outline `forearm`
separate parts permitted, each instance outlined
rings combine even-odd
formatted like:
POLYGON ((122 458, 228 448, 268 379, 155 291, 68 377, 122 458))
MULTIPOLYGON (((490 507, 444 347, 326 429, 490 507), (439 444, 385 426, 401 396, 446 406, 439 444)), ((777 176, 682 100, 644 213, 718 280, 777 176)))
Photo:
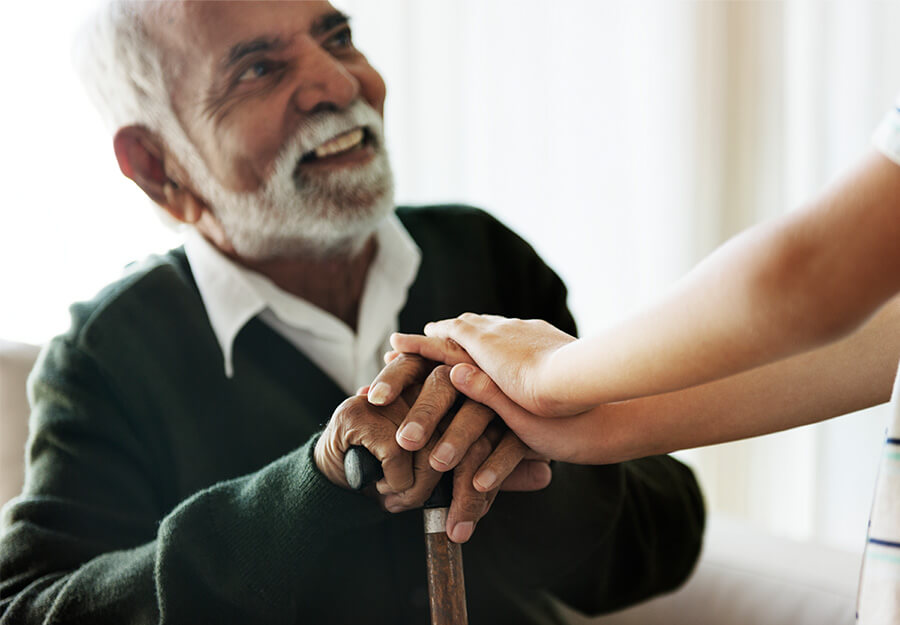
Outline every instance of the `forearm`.
MULTIPOLYGON (((279 622, 295 611, 292 602, 303 601, 303 587, 311 587, 321 570, 324 555, 338 534, 380 522, 386 516, 371 500, 332 485, 313 467, 310 443, 252 475, 216 485, 185 501, 161 521, 154 539, 137 547, 123 548, 129 540, 122 525, 130 520, 115 513, 115 508, 93 509, 75 502, 36 497, 24 498, 10 509, 11 530, 2 541, 1 623, 19 624, 44 623, 48 614, 57 614, 68 623, 156 623, 162 613, 171 622, 279 622), (110 542, 101 542, 82 533, 83 526, 110 542), (46 518, 58 518, 57 524, 48 527, 46 518)), ((156 523, 151 519, 136 524, 135 533, 155 531, 156 523)))
POLYGON ((370 499, 331 484, 315 467, 312 457, 315 438, 301 448, 253 475, 221 484, 198 494, 178 507, 160 524, 157 575, 162 610, 189 614, 198 604, 203 606, 204 620, 224 622, 234 619, 235 610, 241 611, 245 620, 257 622, 277 622, 287 614, 295 614, 298 603, 304 601, 302 589, 311 586, 321 571, 324 556, 338 535, 382 521, 386 515, 370 499))
MULTIPOLYGON (((156 623, 160 613, 173 622, 233 622, 239 613, 248 621, 279 622, 270 614, 318 575, 322 557, 336 533, 377 523, 386 516, 371 500, 330 484, 315 467, 310 455, 315 437, 295 450, 241 478, 215 483, 188 498, 183 489, 196 467, 171 461, 175 454, 169 432, 152 418, 135 419, 132 407, 95 359, 67 341, 56 339, 47 347, 34 377, 28 479, 25 492, 7 510, 0 546, 0 612, 4 623, 43 623, 51 613, 68 623, 156 623), (271 600, 263 600, 258 590, 261 586, 271 600)), ((195 462, 201 467, 210 460, 198 447, 195 462)), ((188 494, 201 486, 186 487, 188 494)), ((233 467, 227 475, 240 475, 233 467)))
POLYGON ((770 305, 775 290, 758 278, 773 261, 762 251, 760 231, 752 231, 732 240, 708 258, 648 308, 598 334, 566 345, 552 355, 545 370, 552 395, 565 404, 594 405, 671 391, 728 375, 764 362, 789 343, 795 348, 802 339, 790 330, 795 325, 785 314, 792 307, 770 305))
POLYGON ((871 155, 854 172, 805 208, 775 222, 755 228, 729 242, 690 273, 672 292, 640 315, 590 339, 565 346, 553 357, 551 371, 554 392, 574 403, 591 405, 670 391, 714 380, 822 345, 856 329, 900 288, 900 201, 900 175, 896 165, 877 155, 871 155))
MULTIPOLYGON (((15 555, 7 551, 2 558, 3 571, 0 581, 0 625, 44 625, 53 614, 59 621, 72 624, 147 625, 159 623, 159 611, 153 580, 155 541, 132 549, 111 552, 98 556, 79 566, 65 559, 85 547, 59 534, 50 544, 47 540, 37 549, 21 555, 30 562, 21 565, 15 562, 15 555)), ((3 548, 8 550, 11 546, 4 543, 3 548)))
POLYGON ((715 382, 675 392, 599 407, 589 414, 563 421, 559 425, 573 430, 584 429, 580 436, 596 444, 580 461, 608 462, 751 437, 812 423, 888 401, 900 353, 900 298, 895 298, 857 332, 834 344, 715 382))

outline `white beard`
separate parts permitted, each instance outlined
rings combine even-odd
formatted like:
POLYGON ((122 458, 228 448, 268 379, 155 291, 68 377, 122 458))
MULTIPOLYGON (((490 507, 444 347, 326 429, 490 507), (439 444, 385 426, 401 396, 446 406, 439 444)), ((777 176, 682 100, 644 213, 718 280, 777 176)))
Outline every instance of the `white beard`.
POLYGON ((384 217, 393 211, 393 178, 384 142, 383 123, 378 113, 362 100, 357 100, 344 111, 320 113, 303 122, 295 136, 286 142, 276 159, 273 172, 262 188, 254 192, 234 192, 223 187, 205 167, 192 167, 185 162, 188 173, 197 189, 204 197, 238 255, 249 260, 264 260, 280 257, 301 255, 322 257, 337 254, 352 254, 360 249, 384 217), (365 128, 375 153, 374 158, 366 164, 335 171, 307 174, 296 168, 302 156, 334 137, 357 127, 365 128))

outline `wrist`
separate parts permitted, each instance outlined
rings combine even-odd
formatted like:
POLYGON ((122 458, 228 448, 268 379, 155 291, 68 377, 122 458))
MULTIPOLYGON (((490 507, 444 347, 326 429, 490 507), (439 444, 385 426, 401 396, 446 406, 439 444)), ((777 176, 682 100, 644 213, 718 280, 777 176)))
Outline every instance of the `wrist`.
POLYGON ((337 452, 331 444, 331 438, 327 429, 318 437, 313 453, 313 459, 315 467, 322 475, 332 483, 343 488, 348 488, 342 465, 343 454, 337 452))
POLYGON ((589 402, 577 392, 579 384, 575 381, 577 377, 575 369, 571 363, 572 350, 578 341, 574 340, 561 346, 549 354, 540 365, 538 379, 541 383, 536 386, 536 395, 540 397, 543 416, 556 417, 573 416, 594 408, 597 404, 593 402, 589 402))

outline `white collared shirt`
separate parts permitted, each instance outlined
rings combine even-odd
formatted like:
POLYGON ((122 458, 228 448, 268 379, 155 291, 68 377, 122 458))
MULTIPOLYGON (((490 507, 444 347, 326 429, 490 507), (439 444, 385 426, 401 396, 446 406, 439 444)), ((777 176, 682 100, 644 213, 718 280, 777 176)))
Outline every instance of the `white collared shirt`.
POLYGON ((232 357, 234 340, 242 328, 256 316, 284 337, 334 380, 348 395, 372 381, 382 367, 382 356, 389 348, 388 336, 397 329, 398 315, 407 300, 408 290, 418 271, 422 253, 395 215, 389 215, 376 230, 377 251, 367 276, 360 304, 357 332, 333 315, 296 296, 281 289, 265 276, 240 265, 223 254, 195 230, 190 230, 185 243, 185 251, 213 330, 222 351, 226 377, 234 377, 232 357))

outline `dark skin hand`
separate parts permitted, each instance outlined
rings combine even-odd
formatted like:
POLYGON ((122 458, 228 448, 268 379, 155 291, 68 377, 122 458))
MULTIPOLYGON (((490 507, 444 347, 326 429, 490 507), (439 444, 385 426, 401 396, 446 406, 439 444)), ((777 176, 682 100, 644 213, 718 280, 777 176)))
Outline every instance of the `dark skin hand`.
POLYGON ((454 470, 454 493, 446 526, 449 537, 456 542, 467 542, 480 519, 487 513, 500 490, 539 490, 549 484, 551 474, 548 462, 532 452, 497 419, 490 408, 465 398, 453 414, 459 395, 449 379, 450 366, 438 365, 419 356, 404 354, 393 358, 375 380, 403 390, 384 406, 373 405, 366 397, 368 387, 344 401, 336 410, 315 448, 316 465, 331 482, 347 488, 343 467, 344 453, 353 445, 365 446, 382 464, 385 477, 377 483, 373 494, 388 511, 399 512, 421 507, 445 471, 454 470), (453 452, 444 457, 439 451, 446 442, 453 452), (484 475, 496 476, 491 480, 475 481, 476 474, 482 480, 484 475), (411 431, 421 433, 412 439, 404 437, 411 431), (416 424, 418 428, 402 429, 409 424, 416 424))

